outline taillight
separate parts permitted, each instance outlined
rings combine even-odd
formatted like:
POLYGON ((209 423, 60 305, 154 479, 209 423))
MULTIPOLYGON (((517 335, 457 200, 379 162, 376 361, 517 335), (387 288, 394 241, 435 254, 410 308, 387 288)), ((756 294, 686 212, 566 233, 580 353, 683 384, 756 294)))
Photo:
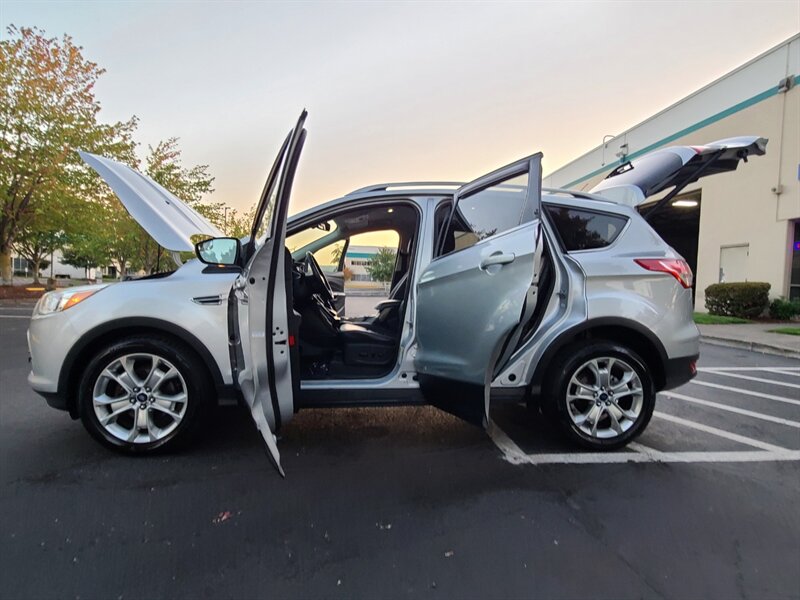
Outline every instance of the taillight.
POLYGON ((651 271, 667 273, 675 277, 684 288, 691 288, 693 283, 693 274, 690 267, 684 259, 664 258, 641 258, 634 261, 644 268, 651 271))

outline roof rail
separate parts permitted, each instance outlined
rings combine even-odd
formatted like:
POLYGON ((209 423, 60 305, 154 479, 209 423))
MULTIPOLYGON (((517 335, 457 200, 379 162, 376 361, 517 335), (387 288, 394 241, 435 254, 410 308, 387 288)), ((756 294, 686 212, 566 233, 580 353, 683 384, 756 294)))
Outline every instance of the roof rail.
POLYGON ((349 196, 364 193, 379 191, 385 191, 391 188, 433 189, 436 188, 457 188, 462 186, 464 182, 432 181, 424 181, 420 182, 394 182, 375 184, 354 190, 345 195, 349 196))

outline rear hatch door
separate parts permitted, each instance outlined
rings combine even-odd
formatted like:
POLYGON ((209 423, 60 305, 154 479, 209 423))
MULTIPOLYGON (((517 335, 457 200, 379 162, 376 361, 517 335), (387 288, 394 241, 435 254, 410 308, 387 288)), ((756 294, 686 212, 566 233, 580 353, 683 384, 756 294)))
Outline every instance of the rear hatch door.
POLYGON ((746 161, 749 156, 756 156, 765 154, 768 139, 754 136, 747 136, 724 139, 701 146, 674 146, 655 151, 621 165, 590 191, 619 203, 635 207, 644 202, 648 198, 668 188, 678 186, 683 187, 703 177, 736 170, 741 161, 746 161))

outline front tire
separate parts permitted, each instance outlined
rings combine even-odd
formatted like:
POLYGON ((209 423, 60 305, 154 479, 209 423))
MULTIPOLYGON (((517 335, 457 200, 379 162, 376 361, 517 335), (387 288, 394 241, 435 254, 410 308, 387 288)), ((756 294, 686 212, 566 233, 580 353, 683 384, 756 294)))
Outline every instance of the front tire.
POLYGON ((79 383, 78 392, 78 404, 81 421, 89 433, 102 444, 114 450, 130 454, 146 454, 174 448, 187 442, 197 431, 211 403, 213 385, 201 360, 185 345, 168 337, 153 335, 137 335, 109 344, 98 352, 90 361, 79 383))
POLYGON ((555 420, 571 442, 590 450, 611 450, 625 446, 644 431, 653 414, 656 393, 652 375, 643 360, 633 351, 619 344, 601 341, 573 345, 561 352, 552 363, 554 375, 543 399, 544 412, 555 420))

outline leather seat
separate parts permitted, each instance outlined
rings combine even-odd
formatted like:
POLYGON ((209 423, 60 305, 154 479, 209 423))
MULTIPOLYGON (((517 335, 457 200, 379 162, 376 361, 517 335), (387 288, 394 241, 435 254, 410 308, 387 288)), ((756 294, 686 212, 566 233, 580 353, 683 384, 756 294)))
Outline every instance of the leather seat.
POLYGON ((388 335, 378 332, 356 323, 346 322, 342 322, 339 328, 339 336, 344 344, 366 344, 393 345, 395 342, 394 338, 388 335))

